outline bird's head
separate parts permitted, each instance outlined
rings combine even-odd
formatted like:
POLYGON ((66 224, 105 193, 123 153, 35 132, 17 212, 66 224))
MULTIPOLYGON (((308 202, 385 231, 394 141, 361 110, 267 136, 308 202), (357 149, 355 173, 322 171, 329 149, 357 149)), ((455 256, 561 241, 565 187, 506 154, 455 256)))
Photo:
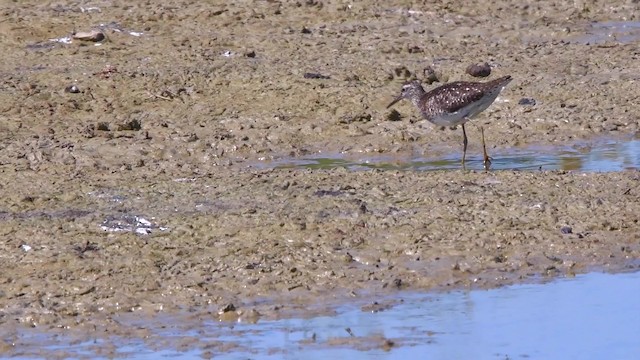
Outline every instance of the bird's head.
POLYGON ((395 98, 387 107, 388 109, 396 103, 403 99, 419 99, 425 92, 419 81, 415 80, 404 84, 402 87, 400 95, 395 98))

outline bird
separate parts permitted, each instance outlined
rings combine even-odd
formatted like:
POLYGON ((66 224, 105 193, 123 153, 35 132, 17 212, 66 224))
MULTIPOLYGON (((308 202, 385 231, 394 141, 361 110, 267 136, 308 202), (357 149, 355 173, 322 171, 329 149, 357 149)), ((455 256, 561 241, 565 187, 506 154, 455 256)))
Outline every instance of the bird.
MULTIPOLYGON (((508 75, 486 82, 477 82, 457 81, 445 84, 430 91, 426 92, 418 80, 414 80, 404 84, 400 94, 388 105, 387 109, 403 99, 408 99, 420 112, 424 118, 435 125, 451 127, 461 125, 463 133, 463 148, 462 165, 464 169, 468 141, 465 128, 465 124, 490 106, 496 99, 500 93, 513 78, 508 75)), ((480 127, 482 137, 484 164, 485 171, 489 169, 491 162, 486 150, 483 127, 480 127)))

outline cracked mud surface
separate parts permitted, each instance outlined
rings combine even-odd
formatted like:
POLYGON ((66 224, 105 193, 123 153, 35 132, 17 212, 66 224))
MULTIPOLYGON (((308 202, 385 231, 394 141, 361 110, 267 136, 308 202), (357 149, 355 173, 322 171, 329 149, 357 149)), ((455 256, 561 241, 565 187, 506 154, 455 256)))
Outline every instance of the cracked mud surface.
MULTIPOLYGON (((354 154, 416 153, 432 157, 461 151, 461 132, 422 123, 408 102, 396 105, 401 122, 385 107, 410 76, 424 80, 424 68, 431 67, 442 81, 472 80, 464 71, 469 64, 487 61, 492 67, 492 78, 508 74, 515 77, 493 106, 471 123, 484 125, 489 151, 535 144, 559 144, 601 136, 616 138, 638 134, 638 40, 595 36, 592 22, 637 21, 637 3, 584 1, 580 7, 544 2, 526 7, 504 2, 449 2, 432 7, 410 2, 237 2, 233 5, 172 1, 156 6, 114 1, 94 4, 101 9, 81 11, 81 2, 1 4, 0 127, 0 325, 6 335, 1 350, 9 354, 24 350, 10 345, 16 326, 77 330, 87 336, 105 333, 126 336, 145 336, 114 320, 126 312, 217 315, 232 303, 236 309, 221 317, 274 318, 328 304, 402 291, 498 286, 601 269, 617 271, 638 266, 640 251, 638 172, 589 173, 553 171, 445 172, 314 170, 257 170, 246 165, 259 161, 327 152, 354 154), (76 40, 69 44, 48 41, 100 26, 107 38, 100 46, 76 40)), ((479 131, 469 126, 469 157, 480 158, 479 131)))

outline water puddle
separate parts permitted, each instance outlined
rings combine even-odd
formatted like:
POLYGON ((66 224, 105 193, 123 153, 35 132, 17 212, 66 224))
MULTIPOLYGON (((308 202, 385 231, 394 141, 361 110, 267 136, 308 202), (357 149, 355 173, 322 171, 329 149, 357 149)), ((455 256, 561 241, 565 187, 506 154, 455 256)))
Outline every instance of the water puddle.
MULTIPOLYGON (((640 299, 637 295, 640 287, 640 272, 615 274, 593 273, 557 280, 551 283, 517 285, 489 290, 455 291, 446 293, 402 293, 390 299, 379 299, 380 304, 346 305, 338 308, 337 315, 256 322, 252 324, 219 322, 212 320, 167 321, 146 336, 146 342, 113 338, 63 344, 47 345, 46 341, 30 339, 50 356, 64 350, 66 355, 95 357, 104 354, 104 348, 116 349, 107 356, 124 357, 133 359, 170 358, 205 358, 221 356, 226 359, 323 359, 337 357, 356 359, 404 359, 417 358, 440 359, 637 359, 640 352, 640 299)), ((144 324, 133 324, 137 328, 145 328, 144 324)))
POLYGON ((571 38, 571 41, 582 44, 602 44, 608 41, 623 44, 628 44, 636 42, 640 39, 640 22, 636 21, 605 21, 603 22, 595 22, 589 25, 586 30, 586 34, 579 35, 571 38))
MULTIPOLYGON (((607 172, 620 171, 628 169, 640 169, 640 139, 617 141, 612 140, 568 146, 554 147, 535 146, 519 149, 505 149, 492 152, 492 170, 571 170, 591 172, 607 172)), ((396 156, 381 156, 369 155, 358 157, 339 154, 331 155, 323 155, 301 158, 285 158, 262 162, 255 166, 261 168, 303 168, 318 169, 347 168, 353 170, 380 169, 387 170, 411 170, 424 171, 461 169, 461 154, 455 153, 439 159, 419 158, 396 156)), ((467 159, 466 169, 477 170, 483 170, 482 160, 478 159, 467 159)))
POLYGON ((286 320, 253 326, 255 332, 244 340, 252 343, 253 349, 263 349, 263 353, 248 357, 256 359, 280 358, 281 354, 272 356, 267 353, 281 347, 290 358, 320 359, 336 356, 358 359, 377 357, 388 359, 416 358, 443 359, 503 359, 526 358, 544 359, 593 358, 635 359, 640 352, 640 343, 636 340, 640 331, 640 300, 636 295, 640 282, 640 273, 613 275, 595 273, 573 279, 566 279, 547 284, 520 285, 485 291, 455 292, 439 295, 416 295, 404 297, 403 303, 385 311, 374 313, 355 308, 345 307, 338 316, 286 320), (379 342, 378 348, 366 349, 368 342, 379 342), (358 349, 343 346, 352 343, 358 349), (260 332, 260 327, 271 328, 260 332), (365 340, 350 340, 358 337, 365 340))

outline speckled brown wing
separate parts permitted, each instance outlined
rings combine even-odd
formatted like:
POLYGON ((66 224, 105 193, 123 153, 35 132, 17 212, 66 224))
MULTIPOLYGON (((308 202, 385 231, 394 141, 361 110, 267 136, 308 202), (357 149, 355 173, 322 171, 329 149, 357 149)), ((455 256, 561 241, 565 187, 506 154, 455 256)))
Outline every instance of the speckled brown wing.
POLYGON ((453 113, 461 109, 470 103, 478 101, 484 96, 487 89, 486 83, 454 82, 444 85, 428 92, 423 98, 424 103, 420 105, 430 117, 443 113, 453 113))
POLYGON ((449 83, 430 91, 422 97, 421 109, 424 109, 425 115, 429 117, 444 113, 455 113, 471 103, 481 100, 486 94, 495 90, 499 90, 509 82, 511 81, 511 76, 507 76, 484 83, 474 82, 465 82, 461 81, 449 83))

